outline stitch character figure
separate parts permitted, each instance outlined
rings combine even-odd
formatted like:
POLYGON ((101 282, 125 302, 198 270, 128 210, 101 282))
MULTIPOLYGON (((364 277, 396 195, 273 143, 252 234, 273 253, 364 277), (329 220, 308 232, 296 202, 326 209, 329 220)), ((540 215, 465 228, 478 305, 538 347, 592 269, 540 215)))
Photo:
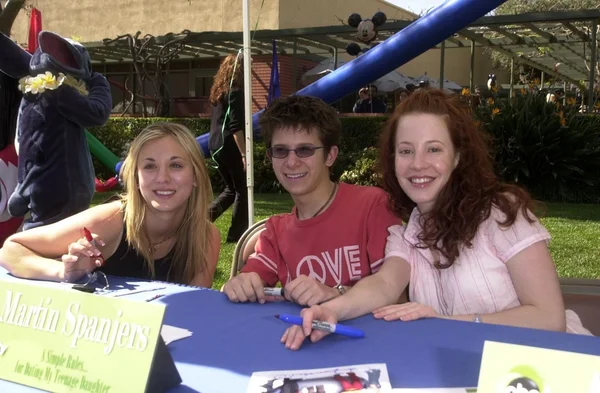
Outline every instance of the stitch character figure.
POLYGON ((24 94, 20 105, 15 146, 18 156, 18 184, 8 203, 8 212, 15 217, 23 217, 28 213, 32 214, 25 222, 23 228, 27 229, 56 222, 88 208, 94 193, 95 181, 94 171, 84 128, 103 125, 108 121, 112 107, 110 87, 105 77, 91 70, 91 59, 86 49, 80 44, 44 30, 38 36, 39 46, 32 56, 5 35, 0 35, 0 71, 14 79, 19 80, 19 88, 24 94))

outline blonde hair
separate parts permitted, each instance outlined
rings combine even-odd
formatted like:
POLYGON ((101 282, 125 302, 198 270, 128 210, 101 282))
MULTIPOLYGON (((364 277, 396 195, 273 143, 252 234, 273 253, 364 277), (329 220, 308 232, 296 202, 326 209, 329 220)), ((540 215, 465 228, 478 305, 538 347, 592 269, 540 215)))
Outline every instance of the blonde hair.
POLYGON ((241 88, 243 83, 243 56, 240 54, 231 54, 224 58, 214 78, 210 94, 210 101, 213 105, 217 105, 222 96, 228 92, 232 88, 241 88))
POLYGON ((144 257, 152 277, 155 275, 154 252, 150 238, 144 224, 147 205, 138 187, 138 176, 137 171, 140 151, 147 142, 166 137, 171 137, 186 151, 192 163, 195 185, 187 202, 185 214, 177 232, 175 244, 168 275, 168 280, 184 283, 190 283, 194 276, 206 270, 209 248, 217 246, 209 243, 210 235, 210 224, 208 218, 208 206, 212 198, 212 190, 207 169, 205 165, 204 158, 199 145, 189 129, 182 125, 173 123, 159 122, 147 127, 133 140, 122 168, 122 176, 126 192, 122 196, 126 234, 126 240, 135 249, 137 253, 144 257))

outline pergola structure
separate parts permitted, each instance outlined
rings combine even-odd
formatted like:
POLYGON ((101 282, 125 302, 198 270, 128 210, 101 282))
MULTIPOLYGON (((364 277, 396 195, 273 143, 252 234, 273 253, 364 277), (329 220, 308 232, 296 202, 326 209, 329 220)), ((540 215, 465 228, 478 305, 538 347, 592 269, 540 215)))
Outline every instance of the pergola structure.
MULTIPOLYGON (((514 15, 484 16, 436 46, 442 51, 440 69, 440 82, 443 82, 444 54, 446 49, 471 47, 471 88, 473 88, 473 73, 476 47, 484 47, 500 52, 515 61, 523 63, 567 82, 578 84, 582 81, 589 81, 590 93, 594 89, 595 70, 597 66, 597 33, 600 10, 579 10, 573 11, 530 13, 514 15)), ((318 60, 337 55, 340 50, 344 51, 348 44, 356 41, 356 29, 346 25, 275 30, 260 30, 253 32, 252 55, 270 54, 272 50, 272 40, 277 39, 278 52, 318 60)), ((158 54, 166 42, 181 38, 181 46, 175 58, 180 59, 215 58, 224 56, 243 47, 242 32, 186 32, 155 37, 153 44, 146 47, 148 53, 158 54)), ((127 43, 121 40, 106 39, 102 42, 85 43, 94 62, 105 63, 132 62, 133 56, 127 43)), ((380 28, 378 39, 382 41, 410 25, 414 21, 390 21, 380 28)), ((590 94, 590 104, 594 97, 590 94)))

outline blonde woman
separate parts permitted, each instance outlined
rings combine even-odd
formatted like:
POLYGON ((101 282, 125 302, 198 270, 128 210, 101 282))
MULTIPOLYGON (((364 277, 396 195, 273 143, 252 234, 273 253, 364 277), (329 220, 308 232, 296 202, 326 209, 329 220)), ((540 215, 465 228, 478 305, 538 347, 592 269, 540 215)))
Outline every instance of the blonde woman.
POLYGON ((241 55, 232 54, 224 58, 214 79, 210 94, 210 100, 212 107, 211 126, 208 147, 223 181, 225 188, 210 206, 210 218, 213 222, 233 204, 233 211, 231 224, 227 237, 227 242, 237 242, 248 227, 248 206, 245 166, 245 142, 244 127, 245 121, 242 59, 241 55))
POLYGON ((172 123, 156 123, 143 130, 133 141, 123 165, 122 175, 126 191, 119 200, 97 206, 53 224, 18 233, 8 238, 0 252, 0 265, 17 277, 74 282, 97 268, 106 274, 159 280, 207 287, 211 286, 219 255, 220 237, 218 230, 208 219, 208 207, 211 197, 210 182, 202 153, 192 133, 184 126, 172 123), (87 228, 95 241, 89 242, 83 234, 83 228, 87 228))

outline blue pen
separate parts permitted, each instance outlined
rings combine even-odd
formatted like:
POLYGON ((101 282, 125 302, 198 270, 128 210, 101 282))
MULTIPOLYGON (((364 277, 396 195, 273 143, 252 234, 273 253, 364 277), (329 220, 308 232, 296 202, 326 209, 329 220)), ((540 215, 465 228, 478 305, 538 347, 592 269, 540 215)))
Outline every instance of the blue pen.
MULTIPOLYGON (((332 324, 327 322, 314 320, 312 323, 312 328, 315 330, 319 330, 331 333, 334 333, 350 337, 359 338, 366 336, 363 330, 339 324, 332 324)), ((275 315, 275 317, 287 323, 302 326, 303 321, 302 317, 298 316, 284 314, 282 315, 275 315)))

